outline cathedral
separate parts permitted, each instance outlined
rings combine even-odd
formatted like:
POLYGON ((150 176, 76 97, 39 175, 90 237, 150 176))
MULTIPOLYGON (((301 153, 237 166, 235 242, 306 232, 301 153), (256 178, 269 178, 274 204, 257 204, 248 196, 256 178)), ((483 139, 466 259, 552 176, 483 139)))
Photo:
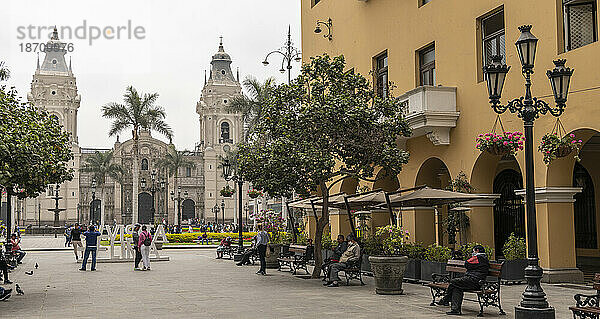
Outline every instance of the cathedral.
MULTIPOLYGON (((174 224, 196 218, 205 221, 236 222, 238 214, 237 195, 226 199, 220 195, 220 190, 227 185, 236 188, 235 183, 224 179, 220 163, 227 150, 243 139, 243 122, 241 114, 229 110, 228 105, 235 98, 242 95, 238 71, 235 77, 231 68, 232 58, 225 52, 221 38, 218 50, 212 57, 209 76, 205 81, 196 109, 199 119, 200 140, 194 149, 186 155, 186 159, 196 164, 194 168, 180 168, 176 180, 157 164, 166 155, 169 145, 153 137, 151 131, 141 130, 139 138, 138 168, 139 173, 137 194, 134 193, 134 180, 132 174, 134 164, 133 139, 121 142, 119 136, 111 149, 86 148, 79 145, 77 131, 77 114, 81 101, 70 60, 67 65, 65 49, 45 51, 42 64, 38 63, 31 85, 31 91, 28 95, 29 102, 50 112, 71 135, 74 158, 69 165, 73 168, 74 178, 59 185, 48 185, 47 192, 36 197, 17 201, 15 208, 15 218, 19 225, 53 225, 55 217, 54 212, 49 211, 55 204, 56 192, 58 188, 59 206, 65 210, 58 215, 59 225, 78 223, 153 223, 165 221, 174 224), (107 177, 103 184, 97 184, 91 173, 80 171, 87 159, 97 153, 113 152, 113 161, 124 168, 124 175, 118 180, 107 177)), ((46 48, 60 48, 59 33, 55 30, 46 48)), ((249 207, 244 199, 243 207, 249 207)), ((248 191, 246 185, 242 192, 248 191)))

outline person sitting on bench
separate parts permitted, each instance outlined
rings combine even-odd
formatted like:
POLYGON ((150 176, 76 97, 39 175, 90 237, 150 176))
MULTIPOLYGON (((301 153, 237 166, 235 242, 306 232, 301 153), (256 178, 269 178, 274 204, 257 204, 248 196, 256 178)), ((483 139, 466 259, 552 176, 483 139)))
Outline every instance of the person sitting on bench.
POLYGON ((480 289, 480 281, 485 280, 490 266, 489 261, 486 255, 484 247, 480 245, 476 245, 473 249, 472 256, 465 263, 466 272, 463 277, 455 278, 450 280, 450 284, 446 292, 446 294, 438 303, 439 305, 448 306, 451 302, 451 311, 447 312, 448 315, 461 315, 461 308, 464 294, 464 290, 475 290, 480 289))
POLYGON ((328 281, 323 284, 329 287, 338 287, 338 283, 340 280, 338 273, 348 267, 350 263, 357 261, 360 257, 360 247, 358 244, 354 235, 351 234, 347 236, 348 242, 348 246, 340 258, 339 262, 332 263, 329 268, 328 281))
POLYGON ((11 236, 12 252, 13 254, 17 255, 17 263, 20 264, 22 263, 22 260, 26 254, 24 251, 22 251, 19 245, 21 240, 19 237, 18 239, 16 234, 12 234, 11 236))
POLYGON ((217 259, 223 258, 224 251, 231 247, 231 238, 229 237, 227 237, 223 239, 222 240, 219 247, 217 249, 217 259))
POLYGON ((340 234, 339 234, 337 238, 338 243, 333 252, 332 256, 326 259, 323 264, 321 268, 324 274, 324 279, 322 280, 327 280, 328 269, 330 266, 332 264, 339 261, 343 253, 346 251, 348 244, 345 240, 344 235, 340 234))
POLYGON ((252 240, 252 243, 250 248, 245 250, 243 254, 242 255, 242 259, 237 263, 235 264, 238 266, 246 265, 250 265, 251 263, 250 259, 253 254, 257 253, 257 251, 255 245, 255 241, 256 243, 255 236, 252 240))

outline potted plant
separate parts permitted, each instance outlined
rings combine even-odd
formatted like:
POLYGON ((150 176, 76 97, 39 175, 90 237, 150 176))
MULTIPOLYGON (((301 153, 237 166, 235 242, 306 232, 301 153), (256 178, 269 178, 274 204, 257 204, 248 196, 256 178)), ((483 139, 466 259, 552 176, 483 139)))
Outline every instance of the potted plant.
POLYGON ((379 227, 376 232, 375 236, 381 244, 374 247, 373 255, 368 257, 375 280, 375 289, 377 294, 394 295, 403 293, 402 285, 406 266, 409 257, 401 255, 401 250, 399 249, 409 236, 408 232, 398 226, 392 225, 388 225, 383 227, 379 227))
POLYGON ((285 221, 281 215, 282 214, 271 210, 262 210, 252 216, 256 221, 258 223, 263 225, 263 229, 269 233, 270 240, 267 246, 266 260, 267 268, 273 269, 280 268, 277 259, 282 251, 282 247, 286 237, 283 236, 284 225, 285 221))
POLYGON ((263 193, 259 190, 254 189, 250 189, 249 191, 248 189, 248 194, 251 199, 254 199, 263 195, 263 193))
POLYGON ((504 132, 501 134, 491 133, 479 134, 476 140, 476 148, 483 152, 483 150, 493 155, 514 155, 519 150, 523 150, 524 146, 524 135, 520 132, 504 132))
POLYGON ((432 274, 437 273, 441 274, 446 273, 445 267, 448 260, 451 256, 451 252, 450 248, 442 246, 436 244, 432 244, 427 247, 425 251, 424 258, 421 262, 421 279, 427 281, 432 281, 432 274))
POLYGON ((227 185, 222 189, 220 191, 220 195, 224 197, 232 197, 235 192, 235 190, 228 185, 227 185))
POLYGON ((462 258, 466 260, 472 256, 473 249, 476 245, 480 245, 484 247, 485 251, 486 254, 489 260, 493 260, 494 254, 494 249, 489 246, 485 245, 476 242, 472 242, 460 246, 459 251, 459 252, 462 256, 462 258))
POLYGON ((525 280, 525 268, 527 267, 526 250, 526 243, 524 238, 517 237, 513 232, 511 234, 505 243, 502 250, 505 259, 502 266, 501 279, 507 282, 521 282, 525 280))
POLYGON ((543 136, 539 146, 538 145, 538 150, 544 155, 543 159, 546 164, 548 164, 553 160, 557 158, 564 157, 570 154, 575 150, 577 150, 577 155, 576 153, 575 159, 579 161, 578 154, 582 144, 582 140, 576 138, 575 134, 572 133, 561 137, 556 133, 548 133, 543 136))
POLYGON ((421 262, 423 258, 425 253, 425 249, 421 243, 404 243, 400 248, 401 254, 409 257, 405 270, 404 277, 405 280, 414 281, 419 281, 421 278, 421 262))

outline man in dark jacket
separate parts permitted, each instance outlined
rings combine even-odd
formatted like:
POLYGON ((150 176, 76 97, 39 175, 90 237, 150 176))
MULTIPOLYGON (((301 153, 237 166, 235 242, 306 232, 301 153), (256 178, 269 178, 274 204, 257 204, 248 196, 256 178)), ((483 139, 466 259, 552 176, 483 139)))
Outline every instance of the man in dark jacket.
POLYGON ((133 230, 132 236, 134 249, 135 251, 134 270, 142 270, 139 268, 139 264, 142 258, 141 252, 139 246, 138 248, 139 236, 139 232, 141 225, 136 223, 133 230))
POLYGON ((476 245, 473 249, 473 255, 465 262, 466 274, 462 277, 452 279, 444 297, 437 303, 440 305, 449 305, 451 302, 451 311, 447 312, 448 315, 461 315, 461 308, 465 289, 466 290, 475 290, 480 289, 480 281, 485 280, 489 269, 489 261, 486 255, 484 247, 480 245, 476 245))
POLYGON ((345 251, 348 245, 348 244, 345 240, 344 235, 340 234, 337 238, 337 246, 334 248, 332 256, 325 260, 321 268, 324 274, 324 276, 323 281, 327 280, 329 269, 328 269, 331 264, 334 263, 338 262, 342 255, 345 251))

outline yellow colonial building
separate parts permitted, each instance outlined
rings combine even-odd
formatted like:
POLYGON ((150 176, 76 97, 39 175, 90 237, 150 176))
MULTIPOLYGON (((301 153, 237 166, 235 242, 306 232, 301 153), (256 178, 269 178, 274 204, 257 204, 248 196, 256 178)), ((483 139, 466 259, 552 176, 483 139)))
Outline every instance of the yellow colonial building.
MULTIPOLYGON (((325 53, 333 56, 344 55, 349 67, 366 76, 371 76, 378 94, 391 94, 405 101, 407 119, 413 130, 413 137, 398 142, 410 152, 410 161, 396 178, 388 178, 372 185, 346 180, 334 192, 354 193, 359 185, 391 191, 425 184, 433 187, 446 187, 451 179, 464 172, 477 193, 489 194, 488 199, 470 203, 470 224, 462 241, 476 241, 494 247, 498 255, 510 232, 525 237, 524 178, 524 151, 518 151, 515 156, 498 156, 479 151, 475 146, 476 135, 492 131, 497 116, 490 106, 482 67, 490 62, 493 55, 504 55, 506 65, 512 66, 504 86, 502 102, 525 95, 519 58, 514 44, 519 36, 518 26, 529 24, 533 26, 531 31, 538 39, 535 72, 532 76, 533 95, 554 106, 554 99, 546 71, 553 68, 552 60, 567 59, 567 66, 574 69, 565 113, 560 118, 567 134, 573 133, 584 142, 577 162, 573 153, 545 165, 541 152, 534 152, 539 256, 546 282, 581 281, 584 273, 600 267, 599 221, 600 201, 600 77, 597 0, 301 0, 302 20, 302 48, 304 63, 311 57, 325 53), (389 80, 394 86, 390 91, 389 80)), ((403 226, 411 232, 413 239, 427 244, 443 238, 440 219, 430 208, 409 208, 402 211, 403 226)), ((557 119, 546 114, 535 121, 534 144, 537 148, 544 134, 552 132, 557 119)), ((523 131, 523 121, 514 114, 507 112, 500 116, 503 127, 496 125, 496 131, 523 131)), ((346 219, 331 215, 332 232, 347 232, 346 219)))

